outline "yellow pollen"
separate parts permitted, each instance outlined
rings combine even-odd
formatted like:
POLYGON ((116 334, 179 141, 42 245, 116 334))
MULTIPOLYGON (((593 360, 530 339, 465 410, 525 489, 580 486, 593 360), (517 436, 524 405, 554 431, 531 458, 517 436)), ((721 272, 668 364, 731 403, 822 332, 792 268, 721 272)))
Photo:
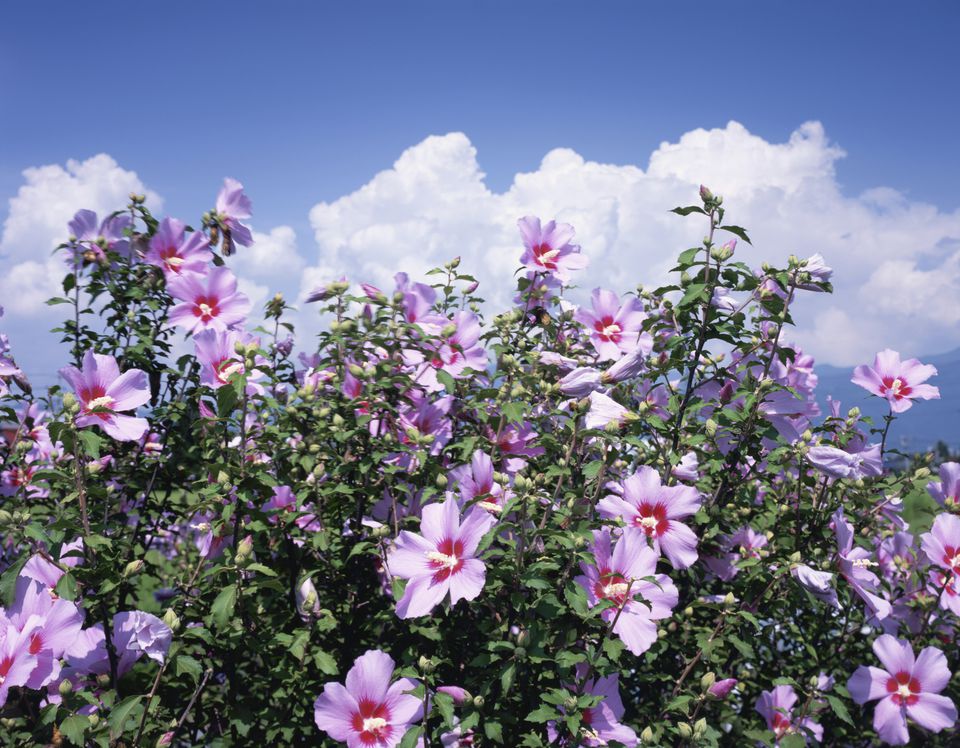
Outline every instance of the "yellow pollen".
POLYGON ((852 562, 852 566, 860 568, 866 568, 879 565, 877 563, 869 559, 858 559, 853 561, 852 562))
POLYGON ((492 501, 482 501, 477 504, 485 510, 492 513, 498 514, 502 512, 502 507, 492 501))
POLYGON ((226 379, 230 376, 236 373, 239 373, 243 371, 243 364, 240 362, 235 362, 225 367, 220 371, 220 375, 222 379, 226 379))
POLYGON ((109 409, 114 402, 113 398, 106 396, 102 396, 88 401, 87 406, 87 410, 104 409, 109 409))
POLYGON ((614 323, 608 325, 603 328, 602 333, 607 336, 610 336, 621 333, 622 329, 618 324, 614 323))
POLYGON ((211 307, 206 303, 202 303, 198 305, 200 310, 203 315, 210 315, 211 311, 211 307))
POLYGON ((911 691, 908 684, 900 684, 897 693, 902 697, 908 697, 912 695, 911 691))
POLYGON ((551 249, 546 252, 540 255, 540 260, 541 264, 546 264, 553 261, 557 258, 560 253, 558 249, 551 249))
POLYGON ((898 395, 904 383, 902 381, 899 377, 894 379, 891 385, 890 389, 894 395, 898 395))
POLYGON ((388 723, 385 719, 379 717, 365 718, 363 724, 363 732, 376 732, 381 730, 386 727, 388 723))
POLYGON ((456 556, 444 554, 437 551, 431 551, 426 553, 426 555, 429 560, 437 563, 444 567, 452 570, 456 567, 458 560, 456 556))
POLYGON ((167 258, 166 263, 168 266, 177 267, 184 265, 185 260, 182 258, 174 255, 167 258))
POLYGON ((642 527, 649 528, 654 528, 658 525, 658 520, 653 516, 648 516, 642 518, 639 523, 642 527))

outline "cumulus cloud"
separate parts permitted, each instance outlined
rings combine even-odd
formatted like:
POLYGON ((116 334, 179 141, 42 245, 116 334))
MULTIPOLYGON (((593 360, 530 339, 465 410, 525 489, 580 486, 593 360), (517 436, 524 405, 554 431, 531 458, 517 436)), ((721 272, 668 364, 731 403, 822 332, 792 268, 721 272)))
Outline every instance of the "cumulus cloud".
POLYGON ((51 165, 28 168, 23 172, 24 182, 16 196, 9 200, 9 212, 0 237, 0 257, 6 269, 0 279, 0 297, 10 315, 35 315, 44 312, 46 299, 57 294, 64 269, 63 258, 52 256, 51 251, 68 237, 67 224, 79 208, 95 210, 101 218, 125 205, 131 192, 145 193, 150 209, 157 210, 163 205, 160 197, 145 187, 135 172, 123 169, 108 155, 100 154, 83 161, 69 160, 65 166, 51 165))
POLYGON ((302 292, 341 273, 388 287, 396 269, 418 273, 460 254, 464 267, 480 277, 487 298, 502 304, 510 297, 520 245, 515 221, 526 213, 571 222, 592 265, 579 278, 583 296, 596 284, 618 289, 662 282, 678 250, 699 242, 704 226, 668 213, 669 207, 696 202, 696 187, 703 182, 725 197, 729 221, 749 227, 754 246, 739 243, 738 257, 753 265, 821 252, 835 269, 836 296, 808 295, 799 303, 794 339, 825 362, 846 365, 869 359, 877 349, 890 346, 909 354, 938 352, 960 345, 955 302, 960 288, 960 211, 944 212, 931 205, 911 201, 899 191, 883 186, 853 197, 843 194, 834 169, 845 152, 829 140, 820 122, 805 122, 783 143, 770 143, 733 121, 724 128, 688 131, 676 143, 662 143, 644 166, 589 162, 570 149, 550 150, 536 171, 517 174, 507 192, 494 193, 486 186, 475 148, 462 132, 430 137, 405 151, 391 168, 378 173, 356 192, 314 207, 309 213, 319 252, 303 275, 302 292))

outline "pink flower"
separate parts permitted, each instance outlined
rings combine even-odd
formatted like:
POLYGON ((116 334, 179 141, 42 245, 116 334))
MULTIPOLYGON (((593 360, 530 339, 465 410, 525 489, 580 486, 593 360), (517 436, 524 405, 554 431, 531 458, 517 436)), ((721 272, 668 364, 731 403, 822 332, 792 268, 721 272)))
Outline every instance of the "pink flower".
POLYGON ((906 719, 908 716, 925 729, 936 732, 952 727, 957 719, 957 710, 952 700, 939 694, 946 686, 951 676, 946 659, 942 652, 934 647, 925 647, 916 659, 910 644, 885 633, 874 640, 873 649, 884 668, 860 666, 849 679, 847 687, 854 701, 859 704, 879 699, 875 709, 873 725, 881 739, 888 744, 901 745, 910 742, 906 719))
POLYGON ((580 563, 582 574, 574 580, 587 592, 588 603, 592 608, 604 600, 615 603, 600 614, 605 622, 616 621, 613 631, 633 654, 641 655, 657 640, 657 627, 654 621, 669 617, 679 598, 677 589, 667 575, 655 573, 659 554, 647 545, 637 533, 625 532, 613 548, 611 528, 594 531, 592 550, 594 557, 594 564, 580 563), (652 576, 657 582, 646 581, 652 576))
POLYGON ((807 460, 815 467, 826 475, 834 478, 859 479, 866 477, 875 477, 882 474, 882 457, 879 443, 865 447, 859 451, 850 451, 830 446, 819 446, 811 447, 807 453, 807 460))
MULTIPOLYGON (((621 723, 625 710, 619 691, 619 676, 615 674, 601 678, 591 679, 582 684, 582 689, 577 689, 571 684, 565 684, 569 690, 587 695, 603 697, 596 705, 582 710, 580 714, 580 726, 576 744, 581 748, 600 748, 609 745, 611 741, 629 748, 637 746, 639 741, 633 729, 621 723)), ((551 744, 556 742, 557 735, 555 723, 548 723, 548 737, 551 744)), ((587 674, 587 666, 581 662, 576 669, 577 678, 584 679, 587 674)))
POLYGON ((254 241, 249 227, 240 221, 249 218, 252 214, 252 204, 248 196, 244 192, 242 183, 232 178, 225 178, 224 184, 217 197, 215 210, 221 227, 225 235, 224 254, 228 256, 232 253, 232 242, 245 246, 250 246, 254 241))
POLYGON ((854 545, 854 527, 845 519, 842 508, 834 513, 832 521, 838 544, 838 561, 841 574, 859 596, 863 599, 871 613, 881 620, 890 615, 891 607, 889 601, 875 593, 879 584, 879 579, 869 568, 878 564, 870 559, 872 555, 867 549, 854 545))
MULTIPOLYGON (((80 252, 92 252, 97 259, 104 259, 104 248, 125 255, 130 247, 125 235, 125 230, 133 224, 130 216, 126 214, 119 214, 107 216, 98 226, 97 214, 90 210, 85 209, 77 212, 67 226, 78 243, 80 252)), ((71 257, 70 261, 71 265, 75 261, 71 257)))
POLYGON ((931 496, 942 506, 950 499, 953 505, 960 504, 960 463, 954 462, 944 462, 939 469, 940 482, 928 482, 927 489, 931 496))
MULTIPOLYGON (((233 376, 241 376, 245 374, 245 357, 237 353, 235 349, 238 342, 246 345, 252 343, 259 347, 260 340, 249 334, 230 330, 225 331, 209 328, 197 333, 194 338, 196 358, 201 365, 201 383, 216 389, 228 384, 233 376)), ((248 395, 263 394, 264 388, 255 381, 263 377, 263 373, 259 369, 255 369, 248 374, 246 389, 248 395)), ((266 364, 264 357, 257 356, 257 363, 266 364)))
POLYGON ((409 693, 419 686, 419 682, 406 678, 401 678, 390 684, 396 664, 390 656, 379 650, 368 650, 365 654, 357 658, 347 675, 345 686, 335 682, 327 683, 314 705, 315 723, 333 739, 347 744, 348 748, 395 748, 411 725, 423 718, 422 701, 409 693))
POLYGON ((10 687, 25 686, 39 664, 38 653, 32 651, 31 643, 36 629, 39 625, 39 620, 21 630, 0 612, 0 707, 6 703, 10 687))
POLYGON ((725 699, 737 684, 739 680, 732 678, 717 680, 709 687, 707 692, 710 697, 720 700, 725 699))
POLYGON ((941 513, 935 519, 930 531, 921 535, 921 546, 929 561, 954 575, 960 574, 960 518, 953 514, 941 513))
POLYGON ((934 366, 921 364, 916 358, 901 362, 899 353, 890 349, 877 353, 872 367, 861 365, 855 368, 851 381, 875 395, 887 399, 893 412, 898 413, 908 410, 912 405, 912 399, 917 398, 927 400, 941 398, 937 387, 925 384, 926 380, 938 373, 934 366))
POLYGON ((131 369, 121 375, 114 357, 87 352, 83 357, 82 368, 66 367, 59 371, 73 388, 79 402, 80 411, 75 420, 77 427, 99 426, 111 437, 120 441, 135 441, 140 439, 148 429, 148 423, 145 419, 124 415, 120 411, 130 411, 146 403, 150 398, 146 374, 138 369, 131 369))
POLYGON ((179 275, 183 272, 205 273, 212 256, 207 238, 199 231, 193 232, 185 239, 185 226, 181 221, 171 218, 165 218, 150 241, 149 248, 144 257, 145 262, 161 268, 168 278, 179 275))
POLYGON ((406 531, 401 532, 387 558, 388 570, 395 576, 409 580, 403 595, 397 606, 397 615, 401 618, 425 616, 449 594, 451 606, 462 600, 472 600, 480 594, 485 582, 485 564, 475 556, 480 539, 495 525, 495 520, 489 513, 478 507, 471 509, 461 522, 460 512, 455 499, 449 496, 442 504, 432 504, 423 508, 421 523, 421 535, 406 531))
POLYGON ((205 277, 194 273, 184 273, 170 280, 167 285, 167 290, 170 295, 183 302, 172 309, 169 318, 170 322, 186 328, 191 332, 211 328, 222 331, 238 326, 244 321, 250 310, 249 298, 237 291, 237 279, 227 267, 215 267, 205 277))
POLYGON ((450 474, 458 480, 461 500, 463 504, 476 501, 476 505, 494 514, 499 514, 513 494, 494 480, 494 470, 491 458, 480 450, 475 450, 470 466, 462 466, 450 474))
POLYGON ((584 418, 584 426, 588 429, 604 429, 612 423, 619 427, 629 420, 636 418, 634 414, 608 396, 600 392, 592 391, 588 397, 590 407, 584 418))
POLYGON ((572 225, 551 221, 542 226, 539 218, 530 216, 519 219, 518 224, 526 248, 519 261, 531 271, 551 275, 564 284, 568 282, 572 271, 584 269, 588 263, 588 259, 580 253, 580 246, 569 244, 575 233, 572 225))
POLYGON ((809 730, 819 742, 823 738, 823 728, 808 717, 804 718, 798 725, 794 724, 792 711, 797 699, 797 695, 791 686, 787 685, 776 686, 772 691, 763 691, 756 705, 757 711, 765 718, 768 728, 775 734, 777 741, 789 734, 800 734, 807 738, 804 733, 809 730))
POLYGON ((597 509, 601 516, 608 519, 622 518, 631 532, 641 532, 654 543, 667 557, 675 568, 687 568, 697 560, 697 537, 690 528, 678 521, 695 513, 700 507, 701 499, 697 490, 689 486, 663 486, 656 470, 643 465, 638 472, 624 480, 622 484, 622 496, 609 495, 597 503, 597 509))
POLYGON ((587 328, 590 340, 596 350, 600 360, 617 360, 625 353, 631 353, 639 348, 646 356, 651 352, 653 342, 649 333, 642 332, 642 325, 647 316, 639 299, 631 298, 621 304, 619 297, 611 291, 598 288, 593 291, 591 299, 591 308, 581 307, 573 317, 587 328))

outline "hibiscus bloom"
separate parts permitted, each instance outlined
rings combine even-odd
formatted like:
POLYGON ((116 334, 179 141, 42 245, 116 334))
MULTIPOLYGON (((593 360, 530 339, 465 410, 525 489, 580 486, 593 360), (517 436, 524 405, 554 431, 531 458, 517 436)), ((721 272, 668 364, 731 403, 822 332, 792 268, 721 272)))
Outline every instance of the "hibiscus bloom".
POLYGON ((87 352, 84 356, 81 370, 71 366, 63 368, 60 372, 73 388, 79 403, 80 410, 75 420, 76 427, 99 426, 111 437, 120 441, 135 441, 140 439, 148 429, 148 423, 145 419, 121 414, 146 403, 150 397, 146 373, 138 369, 130 369, 121 375, 114 357, 87 352))
POLYGON ((346 677, 345 686, 336 682, 327 683, 314 705, 316 725, 336 741, 345 742, 349 748, 395 748, 413 723, 419 721, 423 715, 423 701, 411 694, 418 686, 419 682, 406 678, 401 678, 391 684, 395 666, 394 660, 387 654, 379 650, 370 650, 357 658, 346 677))
POLYGON ((199 231, 192 232, 189 236, 185 236, 185 225, 179 220, 165 217, 158 227, 149 244, 149 248, 144 257, 146 263, 160 267, 168 278, 177 276, 184 272, 205 273, 212 256, 207 238, 199 231))
POLYGON ((960 463, 954 462, 943 462, 939 469, 940 482, 932 481, 927 485, 927 489, 931 496, 942 506, 946 504, 960 504, 960 463))
POLYGON ((808 461, 816 468, 828 476, 835 478, 860 479, 866 477, 875 477, 882 474, 882 457, 879 443, 862 448, 860 451, 850 451, 830 446, 816 446, 809 449, 806 456, 808 461))
MULTIPOLYGON (((77 212, 68 225, 70 231, 77 244, 77 253, 90 253, 91 257, 97 260, 105 259, 104 248, 125 255, 129 249, 129 243, 124 231, 132 225, 131 217, 124 213, 108 216, 99 224, 96 212, 86 209, 77 212)), ((68 265, 73 263, 75 258, 70 258, 68 265)))
MULTIPOLYGON (((602 697, 598 704, 580 711, 580 725, 577 745, 583 748, 599 748, 609 745, 611 741, 632 748, 638 745, 638 737, 633 729, 621 723, 625 710, 619 691, 619 676, 615 674, 600 678, 587 680, 579 690, 570 684, 566 684, 568 689, 585 695, 602 697)), ((552 744, 558 736, 555 724, 551 721, 548 725, 548 737, 552 744)), ((580 662, 575 670, 579 679, 586 678, 587 666, 580 662)))
POLYGON ((851 381, 875 395, 887 399, 893 412, 898 413, 908 410, 912 405, 912 400, 916 398, 927 400, 940 398, 939 388, 923 383, 938 372, 933 365, 925 365, 915 358, 901 362, 899 353, 890 349, 886 349, 876 354, 873 366, 861 365, 855 368, 851 381))
POLYGON ((573 317, 588 330, 589 338, 601 360, 617 360, 625 353, 631 353, 639 348, 647 356, 652 349, 652 337, 647 333, 642 332, 642 325, 647 316, 639 299, 631 298, 621 304, 619 297, 614 292, 598 288, 592 292, 590 308, 584 307, 579 308, 573 317))
POLYGON ((957 719, 957 710, 952 700, 939 694, 946 686, 951 676, 945 656, 936 647, 927 647, 915 658, 911 645, 885 633, 874 640, 873 649, 884 668, 860 666, 849 679, 847 687, 854 701, 859 704, 879 699, 874 712, 874 728, 884 742, 894 745, 908 744, 907 716, 926 729, 936 732, 952 727, 957 719))
POLYGON ((542 226, 539 218, 530 216, 519 219, 518 223, 525 249, 519 261, 529 270, 554 277, 563 284, 569 281, 571 272, 584 269, 588 263, 588 259, 580 253, 580 246, 570 244, 575 232, 573 227, 569 224, 550 221, 542 226))
POLYGON ((215 210, 218 223, 224 235, 223 253, 227 256, 233 253, 233 242, 245 246, 250 246, 253 242, 251 229, 240 221, 249 218, 252 214, 252 204, 249 198, 244 192, 243 184, 233 178, 225 178, 224 184, 217 197, 215 210))
POLYGON ((581 562, 582 575, 574 579, 586 592, 590 608, 604 600, 615 603, 600 614, 605 622, 616 621, 613 631, 635 656, 647 651, 657 639, 657 627, 654 621, 669 617, 679 598, 677 589, 667 575, 655 573, 659 554, 647 545, 639 535, 629 531, 623 534, 613 547, 611 528, 594 531, 592 548, 594 563, 581 562), (652 576, 657 582, 646 581, 652 576))
POLYGON ((687 568, 697 560, 697 537, 690 528, 678 521, 695 513, 700 507, 701 499, 697 490, 690 486, 663 486, 657 471, 645 465, 638 472, 624 480, 622 484, 622 495, 608 495, 597 504, 598 513, 606 519, 622 518, 631 532, 641 532, 667 557, 675 568, 687 568))
POLYGON ((891 607, 890 602, 875 593, 879 584, 879 579, 870 567, 879 565, 871 559, 872 554, 865 548, 854 545, 854 528, 845 518, 842 509, 838 509, 833 515, 832 522, 838 545, 838 561, 841 574, 859 596, 863 599, 871 613, 881 620, 890 615, 891 607))
POLYGON ((237 279, 227 267, 215 267, 205 277, 194 273, 184 273, 170 280, 167 286, 168 294, 183 302, 172 309, 168 320, 193 332, 208 328, 224 331, 242 324, 250 310, 250 303, 247 296, 237 291, 237 279))
POLYGON ((772 691, 763 691, 756 705, 757 711, 765 718, 768 728, 775 734, 778 745, 780 739, 789 734, 800 734, 807 738, 807 733, 811 733, 820 742, 823 736, 823 728, 808 716, 798 723, 794 722, 793 708, 797 700, 797 696, 793 688, 788 685, 776 686, 772 691))
POLYGON ((451 495, 441 504, 432 504, 424 507, 421 517, 421 535, 406 531, 401 532, 387 558, 388 570, 395 576, 409 580, 403 595, 397 606, 397 614, 401 619, 427 615, 449 594, 451 606, 462 600, 473 600, 480 594, 485 582, 485 565, 475 554, 480 540, 495 524, 495 519, 482 508, 475 507, 466 514, 462 521, 456 500, 451 495))

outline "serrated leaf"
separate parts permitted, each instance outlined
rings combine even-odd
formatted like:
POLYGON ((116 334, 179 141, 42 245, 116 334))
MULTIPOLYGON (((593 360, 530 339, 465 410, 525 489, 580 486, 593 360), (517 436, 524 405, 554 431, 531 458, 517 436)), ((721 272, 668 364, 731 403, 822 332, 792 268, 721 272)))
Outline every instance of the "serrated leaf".
POLYGON ((752 245, 752 244, 744 228, 734 225, 725 225, 717 227, 721 230, 723 230, 733 234, 747 243, 752 245))
POLYGON ((679 207, 673 208, 670 212, 683 216, 687 216, 693 213, 698 213, 703 215, 707 215, 701 206, 692 205, 694 206, 679 207))
POLYGON ((852 719, 846 706, 839 698, 830 694, 824 694, 830 706, 838 717, 844 722, 852 726, 856 726, 852 719))
POLYGON ((211 608, 211 619, 214 625, 218 628, 223 628, 233 615, 237 597, 237 589, 236 585, 232 584, 219 592, 211 608))
POLYGON ((122 701, 111 710, 109 718, 110 732, 111 739, 117 739, 124 733, 126 723, 132 719, 137 723, 143 708, 140 702, 143 697, 140 695, 135 695, 127 698, 122 701))

